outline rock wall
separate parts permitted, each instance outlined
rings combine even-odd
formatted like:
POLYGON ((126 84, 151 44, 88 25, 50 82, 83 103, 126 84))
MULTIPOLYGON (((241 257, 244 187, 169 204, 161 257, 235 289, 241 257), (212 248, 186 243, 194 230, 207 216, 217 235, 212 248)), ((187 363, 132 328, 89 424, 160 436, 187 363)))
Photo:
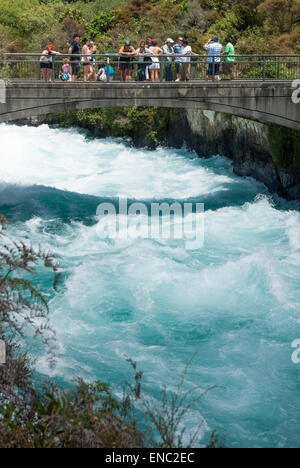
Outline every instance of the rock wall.
POLYGON ((290 199, 300 199, 300 132, 295 131, 276 126, 271 126, 229 115, 209 111, 187 110, 174 115, 169 125, 166 137, 168 145, 178 147, 185 143, 189 149, 195 150, 202 158, 217 154, 223 155, 233 160, 233 166, 235 173, 241 176, 251 176, 264 183, 273 192, 290 199))

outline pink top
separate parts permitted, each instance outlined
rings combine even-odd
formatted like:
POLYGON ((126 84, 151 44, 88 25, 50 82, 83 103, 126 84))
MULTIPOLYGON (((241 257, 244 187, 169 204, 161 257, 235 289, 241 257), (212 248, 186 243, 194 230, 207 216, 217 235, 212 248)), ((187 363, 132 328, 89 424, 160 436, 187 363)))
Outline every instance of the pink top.
POLYGON ((62 67, 62 69, 63 73, 68 74, 69 74, 69 64, 64 64, 62 67))

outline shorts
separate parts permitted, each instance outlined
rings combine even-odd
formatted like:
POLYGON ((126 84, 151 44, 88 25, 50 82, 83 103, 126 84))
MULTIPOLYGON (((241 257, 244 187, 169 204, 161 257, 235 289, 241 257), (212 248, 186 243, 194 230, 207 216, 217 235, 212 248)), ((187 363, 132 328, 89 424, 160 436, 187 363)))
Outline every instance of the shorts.
POLYGON ((132 70, 133 66, 132 68, 132 64, 127 62, 128 63, 122 63, 122 61, 119 65, 119 70, 121 71, 128 70, 132 70))
POLYGON ((209 63, 207 70, 207 74, 208 76, 212 76, 213 74, 213 65, 214 67, 214 76, 218 76, 220 73, 220 63, 218 63, 212 64, 214 63, 209 63))
POLYGON ((79 77, 81 74, 81 67, 80 62, 73 62, 72 65, 72 75, 75 76, 79 77))
POLYGON ((235 63, 233 62, 225 62, 223 65, 223 73, 226 75, 230 75, 234 73, 234 67, 235 63))
POLYGON ((151 70, 159 70, 160 68, 160 63, 156 62, 155 62, 151 64, 149 68, 151 70))
POLYGON ((84 67, 86 66, 90 66, 93 64, 90 62, 82 62, 82 63, 84 67))
POLYGON ((40 62, 40 68, 43 69, 53 69, 53 64, 51 63, 46 63, 40 62))

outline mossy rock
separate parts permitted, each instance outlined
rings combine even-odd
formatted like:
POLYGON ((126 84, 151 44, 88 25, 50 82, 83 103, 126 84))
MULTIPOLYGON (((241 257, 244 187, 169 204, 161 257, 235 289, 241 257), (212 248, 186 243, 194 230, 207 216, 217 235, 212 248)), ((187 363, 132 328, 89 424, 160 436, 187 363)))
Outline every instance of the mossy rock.
POLYGON ((270 125, 268 129, 268 139, 274 161, 278 167, 282 168, 286 168, 292 164, 300 162, 300 131, 298 131, 275 125, 270 125))

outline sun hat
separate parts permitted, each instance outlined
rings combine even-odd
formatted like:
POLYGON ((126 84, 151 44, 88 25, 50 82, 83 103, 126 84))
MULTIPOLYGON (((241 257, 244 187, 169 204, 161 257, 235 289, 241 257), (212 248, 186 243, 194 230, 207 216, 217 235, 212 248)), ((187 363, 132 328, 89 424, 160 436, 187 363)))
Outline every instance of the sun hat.
POLYGON ((174 40, 172 38, 168 38, 166 41, 166 43, 174 43, 174 40))
POLYGON ((125 45, 130 45, 131 43, 131 41, 129 40, 125 40, 125 45))

